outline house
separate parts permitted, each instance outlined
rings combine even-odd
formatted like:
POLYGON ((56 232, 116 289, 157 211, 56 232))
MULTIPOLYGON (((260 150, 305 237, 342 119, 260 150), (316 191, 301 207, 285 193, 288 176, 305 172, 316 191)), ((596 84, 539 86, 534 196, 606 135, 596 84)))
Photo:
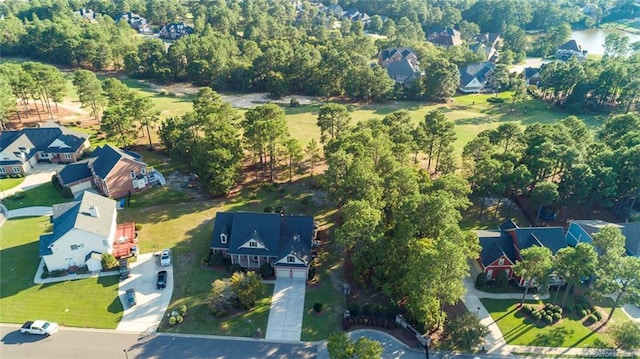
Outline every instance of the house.
POLYGON ((135 193, 150 187, 156 182, 164 183, 164 178, 158 173, 152 170, 150 171, 139 155, 133 152, 122 150, 107 144, 95 149, 87 160, 67 166, 57 173, 60 184, 70 188, 73 194, 76 195, 89 188, 94 187, 104 195, 111 198, 118 198, 135 193))
POLYGON ((495 63, 498 61, 499 57, 498 48, 503 40, 498 33, 490 33, 486 32, 478 35, 474 37, 473 42, 469 47, 472 51, 476 52, 480 51, 484 53, 485 60, 495 63))
POLYGON ((162 27, 159 33, 159 37, 166 39, 175 40, 187 35, 194 34, 194 29, 190 26, 186 25, 182 22, 172 22, 162 27))
POLYGON ((417 57, 410 48, 389 48, 381 51, 377 62, 386 70, 390 78, 397 82, 395 83, 406 84, 410 83, 421 76, 420 75, 419 62, 417 57))
POLYGON ((539 86, 542 81, 542 78, 540 72, 541 68, 527 67, 523 71, 526 84, 530 86, 539 86))
POLYGON ((63 163, 71 163, 80 160, 85 152, 90 146, 89 135, 74 131, 58 125, 50 121, 37 128, 25 128, 19 131, 13 130, 0 132, 0 176, 17 174, 25 175, 40 162, 63 163))
POLYGON ((567 233, 567 240, 570 246, 574 246, 580 243, 593 243, 593 234, 599 232, 604 226, 614 226, 619 228, 625 238, 625 247, 627 255, 640 257, 640 222, 622 223, 616 224, 598 220, 575 220, 570 223, 567 233))
POLYGON ((556 58, 562 61, 567 61, 574 57, 581 62, 586 60, 587 56, 587 50, 585 50, 574 40, 572 39, 559 46, 555 54, 556 58))
POLYGON ((491 89, 490 84, 491 76, 496 67, 496 66, 493 62, 484 62, 476 63, 465 66, 460 69, 460 83, 459 90, 464 93, 475 93, 486 92, 491 89))
POLYGON ((315 234, 313 217, 302 215, 283 215, 275 213, 223 212, 217 212, 215 221, 211 246, 212 252, 218 252, 231 259, 231 264, 238 264, 244 268, 258 270, 262 264, 267 263, 272 264, 277 277, 299 278, 306 279, 311 262, 311 247, 315 234))
MULTIPOLYGON (((131 223, 120 226, 116 225, 117 215, 115 201, 90 192, 84 192, 77 201, 55 205, 53 207, 53 214, 50 219, 53 226, 53 232, 41 235, 39 242, 39 253, 49 271, 58 270, 65 270, 72 267, 78 267, 86 265, 92 258, 96 259, 96 254, 113 253, 115 244, 119 243, 121 246, 128 242, 130 248, 135 247, 135 240, 133 232, 128 232, 129 238, 123 238, 117 234, 135 226, 131 223)), ((92 269, 97 270, 95 263, 91 263, 92 269)), ((129 253, 121 248, 120 254, 129 253)))
MULTIPOLYGON (((482 249, 478 261, 488 279, 495 279, 496 274, 501 271, 507 271, 507 279, 515 278, 520 286, 526 286, 526 279, 514 275, 512 266, 518 261, 523 260, 520 255, 520 251, 533 246, 547 247, 555 255, 557 251, 568 246, 567 240, 562 227, 518 227, 512 220, 508 220, 501 225, 498 231, 477 231, 482 249)), ((556 282, 555 284, 561 284, 561 282, 556 282)))
POLYGON ((454 29, 449 27, 436 26, 428 30, 427 35, 427 40, 437 45, 446 47, 462 45, 462 41, 460 32, 454 29))
POLYGON ((130 12, 126 12, 115 17, 117 21, 125 21, 134 29, 140 33, 151 33, 152 31, 150 25, 147 20, 147 19, 143 17, 138 14, 130 12))
POLYGON ((371 17, 366 13, 361 12, 355 8, 351 8, 345 11, 344 11, 341 17, 343 19, 347 19, 354 22, 359 21, 363 23, 365 27, 368 25, 371 20, 371 17))
POLYGON ((79 10, 74 12, 75 15, 80 17, 83 21, 90 22, 95 22, 98 14, 93 11, 93 10, 85 8, 80 8, 79 10))

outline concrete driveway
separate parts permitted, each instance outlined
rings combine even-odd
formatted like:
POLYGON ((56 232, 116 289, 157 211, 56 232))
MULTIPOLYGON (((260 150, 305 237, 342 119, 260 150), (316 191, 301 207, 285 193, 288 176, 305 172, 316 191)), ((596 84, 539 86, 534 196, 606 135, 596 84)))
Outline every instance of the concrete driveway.
POLYGON ((300 341, 305 299, 306 283, 306 279, 281 278, 277 278, 275 284, 266 331, 265 339, 270 340, 295 341, 300 341))
POLYGON ((159 263, 159 257, 155 256, 151 253, 139 255, 137 262, 131 263, 130 270, 130 278, 120 282, 118 294, 125 310, 123 317, 115 330, 140 333, 147 333, 154 332, 162 319, 170 303, 173 289, 173 273, 172 266, 161 267, 159 263), (162 289, 156 289, 156 283, 157 273, 161 270, 165 270, 169 273, 166 288, 162 289), (126 301, 125 292, 128 288, 133 288, 136 293, 136 297, 137 305, 130 307, 126 301))
POLYGON ((12 195, 16 192, 29 190, 30 189, 46 183, 51 183, 51 179, 54 174, 65 166, 65 165, 58 164, 40 163, 33 167, 29 172, 21 184, 8 190, 0 191, 0 199, 8 197, 12 195))

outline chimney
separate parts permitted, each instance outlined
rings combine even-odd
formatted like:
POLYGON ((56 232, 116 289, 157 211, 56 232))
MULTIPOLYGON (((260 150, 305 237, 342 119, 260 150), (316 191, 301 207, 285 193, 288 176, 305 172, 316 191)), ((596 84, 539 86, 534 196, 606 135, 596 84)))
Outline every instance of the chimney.
POLYGON ((89 210, 89 214, 93 217, 97 218, 99 217, 99 213, 97 207, 93 206, 95 205, 90 205, 89 210))

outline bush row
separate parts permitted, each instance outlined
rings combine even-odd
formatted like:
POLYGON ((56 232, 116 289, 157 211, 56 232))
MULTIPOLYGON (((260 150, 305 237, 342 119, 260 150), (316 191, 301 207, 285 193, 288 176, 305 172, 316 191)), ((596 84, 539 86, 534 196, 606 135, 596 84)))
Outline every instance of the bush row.
POLYGON ((360 316, 358 317, 348 317, 343 319, 343 330, 349 330, 353 326, 357 325, 377 327, 381 328, 390 329, 395 329, 397 326, 395 320, 391 320, 387 318, 381 317, 370 317, 360 316))

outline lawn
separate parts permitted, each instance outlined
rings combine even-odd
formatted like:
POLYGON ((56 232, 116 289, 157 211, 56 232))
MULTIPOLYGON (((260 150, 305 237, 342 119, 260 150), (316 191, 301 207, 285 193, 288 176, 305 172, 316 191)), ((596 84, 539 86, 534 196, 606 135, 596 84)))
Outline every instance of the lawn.
POLYGON ((22 178, 4 178, 0 179, 0 191, 4 191, 16 187, 24 181, 24 177, 20 177, 22 178))
POLYGON ((118 294, 118 276, 112 276, 37 285, 33 282, 39 260, 38 251, 38 240, 40 235, 51 230, 48 217, 30 217, 32 218, 10 219, 0 228, 0 256, 2 260, 0 264, 0 322, 9 323, 21 323, 27 320, 40 319, 47 319, 65 326, 115 329, 123 314, 123 310, 118 294))
POLYGON ((3 200, 3 204, 10 210, 20 208, 35 206, 51 206, 58 203, 70 202, 73 198, 65 198, 58 192, 56 190, 51 183, 45 183, 43 184, 23 192, 25 196, 20 199, 16 199, 8 198, 3 200))
MULTIPOLYGON (((481 301, 498 325, 503 334, 507 344, 516 345, 555 347, 600 348, 614 347, 612 341, 607 334, 600 331, 593 331, 579 318, 572 314, 555 324, 543 326, 532 322, 517 307, 520 301, 516 300, 488 299, 484 298, 481 301)), ((628 319, 622 312, 618 310, 611 322, 628 319)), ((601 311, 608 314, 611 305, 602 305, 601 311)), ((526 303, 539 303, 528 301, 526 303)))
POLYGON ((184 192, 174 190, 167 186, 155 186, 132 196, 127 205, 132 208, 141 207, 145 207, 155 205, 174 203, 188 202, 191 198, 184 192))

